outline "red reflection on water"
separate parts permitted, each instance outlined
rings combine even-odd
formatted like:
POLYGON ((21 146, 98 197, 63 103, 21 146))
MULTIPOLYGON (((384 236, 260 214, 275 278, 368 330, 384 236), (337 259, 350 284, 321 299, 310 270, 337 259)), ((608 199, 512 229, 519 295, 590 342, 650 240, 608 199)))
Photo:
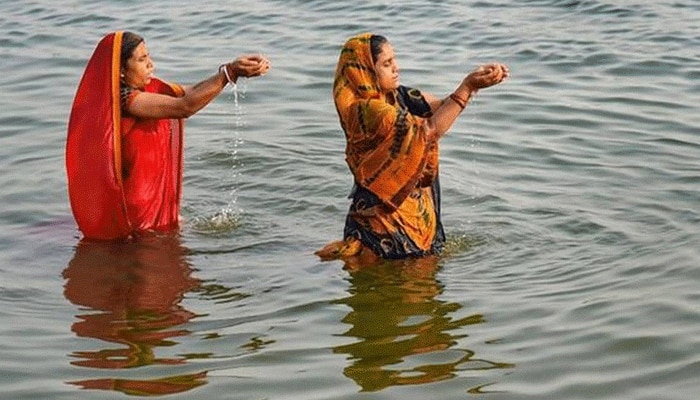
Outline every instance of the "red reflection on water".
MULTIPOLYGON (((78 350, 69 355, 75 359, 70 364, 87 368, 116 369, 134 368, 155 365, 185 364, 187 360, 182 356, 158 357, 157 349, 177 345, 175 339, 190 334, 185 328, 178 328, 196 315, 179 305, 185 294, 199 286, 201 281, 191 276, 192 269, 186 261, 186 249, 181 245, 178 236, 152 236, 128 243, 109 243, 79 242, 73 258, 62 274, 65 279, 64 294, 69 301, 81 308, 71 329, 80 337, 93 338, 122 346, 99 349, 78 350)), ((87 389, 103 389, 154 394, 177 393, 205 384, 205 372, 149 380, 109 378, 69 382, 87 389)))

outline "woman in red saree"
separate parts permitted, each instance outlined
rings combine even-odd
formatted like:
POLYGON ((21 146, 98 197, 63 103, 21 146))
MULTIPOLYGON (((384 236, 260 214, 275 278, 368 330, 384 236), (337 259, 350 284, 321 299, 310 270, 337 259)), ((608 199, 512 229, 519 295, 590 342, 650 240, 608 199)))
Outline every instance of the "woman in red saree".
POLYGON ((253 77, 265 74, 270 66, 269 61, 261 55, 244 55, 232 62, 220 66, 217 73, 193 86, 187 87, 165 82, 153 76, 154 67, 143 38, 133 33, 118 31, 102 37, 88 63, 76 93, 69 121, 66 148, 66 165, 69 197, 73 213, 79 228, 86 239, 103 240, 125 239, 150 231, 167 231, 178 229, 183 167, 183 121, 204 107, 216 97, 228 83, 234 83, 238 77, 253 77))
POLYGON ((442 249, 445 238, 440 218, 439 156, 438 141, 450 128, 476 91, 502 82, 509 74, 507 67, 501 63, 486 64, 469 73, 451 95, 441 99, 399 84, 399 70, 392 45, 382 36, 365 33, 349 39, 342 49, 336 70, 333 91, 336 108, 347 140, 346 161, 354 177, 354 187, 351 196, 352 202, 345 223, 344 240, 331 243, 315 253, 323 259, 344 258, 382 258, 395 259, 424 256, 437 253, 442 249))

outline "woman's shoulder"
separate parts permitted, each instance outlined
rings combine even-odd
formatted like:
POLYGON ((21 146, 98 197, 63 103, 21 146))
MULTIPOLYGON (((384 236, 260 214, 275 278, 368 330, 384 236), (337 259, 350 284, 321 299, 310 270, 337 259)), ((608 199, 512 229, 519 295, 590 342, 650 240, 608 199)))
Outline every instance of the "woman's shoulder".
POLYGON ((408 110, 412 114, 421 117, 428 117, 432 115, 432 109, 422 93, 418 89, 400 85, 397 89, 397 96, 399 100, 408 110))
POLYGON ((406 86, 400 84, 397 90, 400 96, 405 97, 412 97, 418 99, 422 98, 424 96, 423 95, 419 89, 406 86))

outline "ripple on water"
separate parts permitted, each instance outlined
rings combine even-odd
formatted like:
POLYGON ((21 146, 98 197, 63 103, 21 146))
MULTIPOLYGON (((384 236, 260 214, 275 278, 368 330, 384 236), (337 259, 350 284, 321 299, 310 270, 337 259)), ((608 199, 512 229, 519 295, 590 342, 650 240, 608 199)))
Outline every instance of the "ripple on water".
POLYGON ((237 229, 241 226, 241 214, 240 210, 235 210, 231 208, 224 208, 211 215, 203 216, 194 216, 187 224, 188 228, 197 234, 208 236, 219 236, 228 234, 237 229))

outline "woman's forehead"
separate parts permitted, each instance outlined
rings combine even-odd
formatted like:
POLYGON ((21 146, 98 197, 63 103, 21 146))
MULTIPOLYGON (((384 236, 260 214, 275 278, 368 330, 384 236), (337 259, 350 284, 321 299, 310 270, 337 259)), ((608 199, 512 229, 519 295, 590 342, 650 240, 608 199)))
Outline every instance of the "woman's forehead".
POLYGON ((379 55, 378 60, 385 60, 394 58, 395 56, 394 50, 390 43, 386 43, 382 44, 381 49, 381 51, 379 55))
POLYGON ((148 54, 148 50, 146 45, 145 42, 142 42, 134 49, 133 56, 139 56, 143 55, 148 54))

